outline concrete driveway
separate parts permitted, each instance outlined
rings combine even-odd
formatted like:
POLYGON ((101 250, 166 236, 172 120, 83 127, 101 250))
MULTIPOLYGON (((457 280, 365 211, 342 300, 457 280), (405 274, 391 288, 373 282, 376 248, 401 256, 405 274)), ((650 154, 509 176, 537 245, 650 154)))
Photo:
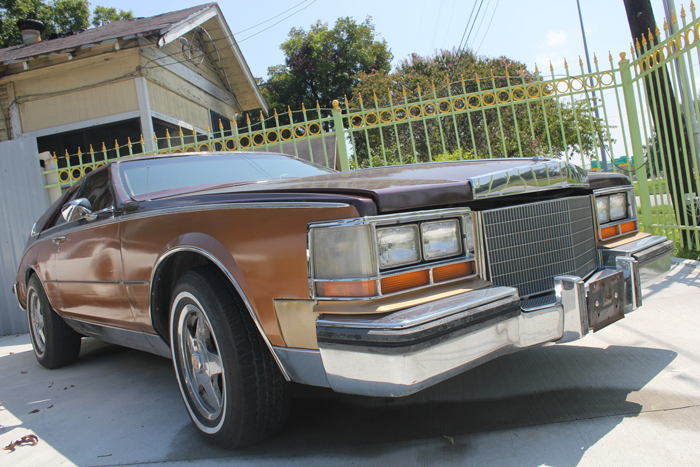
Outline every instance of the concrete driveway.
POLYGON ((666 281, 644 290, 644 307, 617 323, 575 343, 543 346, 506 356, 412 396, 400 399, 377 399, 336 394, 325 389, 296 386, 290 419, 279 435, 253 446, 233 452, 216 449, 203 442, 189 421, 168 359, 86 339, 77 365, 49 372, 36 362, 27 335, 0 337, 0 448, 27 434, 35 434, 40 442, 35 446, 19 446, 14 452, 0 451, 0 466, 63 465, 188 465, 325 466, 348 465, 411 466, 415 465, 574 466, 700 465, 700 263, 676 260, 666 281))

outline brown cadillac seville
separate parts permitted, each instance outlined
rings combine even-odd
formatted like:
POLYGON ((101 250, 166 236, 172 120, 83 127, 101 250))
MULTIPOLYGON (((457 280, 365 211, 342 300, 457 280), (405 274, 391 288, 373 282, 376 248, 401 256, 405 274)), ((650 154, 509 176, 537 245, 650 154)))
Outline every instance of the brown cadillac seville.
POLYGON ((409 395, 498 356, 543 343, 572 341, 615 322, 642 305, 641 287, 662 277, 670 270, 671 241, 640 232, 632 186, 627 176, 612 174, 589 175, 573 164, 551 159, 495 159, 409 165, 338 173, 288 156, 262 153, 205 153, 145 157, 115 161, 92 172, 65 193, 37 222, 31 233, 14 288, 20 307, 27 310, 33 347, 40 365, 54 369, 76 362, 85 335, 171 358, 188 415, 206 439, 222 446, 238 447, 266 437, 283 425, 289 406, 288 381, 331 388, 338 392, 383 397, 409 395))

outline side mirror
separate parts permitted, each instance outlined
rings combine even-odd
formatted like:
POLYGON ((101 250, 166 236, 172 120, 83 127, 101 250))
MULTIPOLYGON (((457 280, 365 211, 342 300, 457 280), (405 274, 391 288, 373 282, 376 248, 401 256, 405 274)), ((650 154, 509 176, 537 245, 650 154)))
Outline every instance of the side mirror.
POLYGON ((80 198, 69 202, 62 207, 62 216, 66 222, 72 222, 84 218, 86 218, 92 214, 92 206, 88 199, 84 198, 80 198))

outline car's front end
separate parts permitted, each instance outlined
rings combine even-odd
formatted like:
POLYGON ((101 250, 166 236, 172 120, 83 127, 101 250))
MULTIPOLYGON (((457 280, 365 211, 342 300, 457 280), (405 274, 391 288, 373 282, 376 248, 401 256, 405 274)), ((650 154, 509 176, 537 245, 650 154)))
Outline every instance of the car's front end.
POLYGON ((309 301, 275 301, 280 329, 289 346, 274 349, 290 377, 295 381, 330 387, 339 392, 377 396, 408 395, 503 354, 544 343, 572 341, 611 324, 642 305, 642 287, 662 278, 669 270, 673 244, 664 237, 640 233, 634 194, 629 183, 590 183, 585 173, 563 162, 535 160, 529 167, 492 171, 468 179, 471 201, 460 206, 388 214, 310 224, 308 229, 309 301))

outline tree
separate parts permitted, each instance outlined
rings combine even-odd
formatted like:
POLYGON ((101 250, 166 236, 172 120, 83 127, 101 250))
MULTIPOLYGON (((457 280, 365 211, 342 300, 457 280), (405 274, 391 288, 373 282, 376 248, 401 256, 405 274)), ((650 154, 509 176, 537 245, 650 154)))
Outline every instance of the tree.
MULTIPOLYGON (((89 2, 85 0, 54 0, 50 1, 38 0, 0 0, 0 48, 8 47, 22 44, 22 36, 16 24, 18 19, 38 19, 44 23, 44 29, 41 34, 42 40, 46 40, 54 34, 76 32, 86 29, 90 26, 90 17, 89 2)), ((96 20, 101 24, 126 18, 133 17, 133 13, 97 6, 93 24, 97 25, 96 20)))
POLYGON ((287 39, 280 47, 286 57, 284 65, 279 65, 268 68, 268 80, 263 86, 263 92, 271 109, 275 108, 282 114, 288 106, 296 110, 302 107, 315 108, 318 102, 322 108, 331 108, 333 100, 351 92, 358 83, 358 76, 362 73, 387 73, 391 67, 392 55, 386 41, 375 34, 374 26, 369 15, 365 21, 359 24, 349 17, 339 18, 332 29, 325 23, 318 21, 306 31, 302 28, 291 28, 287 39))
MULTIPOLYGON (((537 156, 563 157, 566 153, 571 160, 577 154, 592 158, 597 146, 597 131, 601 132, 606 142, 610 136, 600 120, 593 116, 591 101, 584 99, 566 100, 552 97, 534 100, 526 106, 525 92, 536 89, 542 78, 526 69, 525 65, 505 57, 491 58, 476 55, 468 50, 443 50, 430 57, 422 57, 414 54, 401 62, 392 73, 360 73, 358 85, 353 89, 354 97, 349 100, 350 109, 381 107, 389 105, 400 106, 410 112, 420 112, 421 104, 416 107, 420 88, 424 107, 427 101, 436 102, 440 108, 435 110, 435 118, 410 123, 410 118, 402 119, 399 125, 381 130, 375 128, 355 134, 354 145, 359 165, 368 165, 368 152, 372 152, 372 164, 379 155, 390 163, 436 160, 455 158, 537 156), (511 99, 514 105, 497 109, 486 104, 474 111, 453 116, 447 112, 452 108, 452 96, 509 87, 520 87, 521 90, 495 91, 489 99, 511 99)), ((546 84, 543 91, 553 96, 553 89, 546 84)), ((467 109, 467 102, 462 101, 458 110, 467 109)), ((472 106, 479 102, 470 97, 468 104, 472 106)))
POLYGON ((91 22, 93 26, 98 27, 113 22, 125 19, 132 19, 134 16, 132 11, 117 10, 116 8, 96 6, 93 12, 91 22))

